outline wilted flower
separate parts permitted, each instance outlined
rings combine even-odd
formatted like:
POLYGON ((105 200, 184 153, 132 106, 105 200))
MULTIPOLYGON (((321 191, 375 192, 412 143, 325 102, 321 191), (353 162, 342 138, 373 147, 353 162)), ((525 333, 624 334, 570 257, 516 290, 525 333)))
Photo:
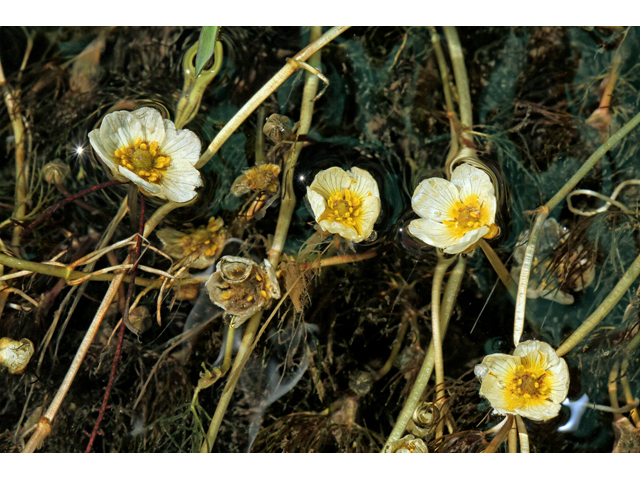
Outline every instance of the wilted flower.
POLYGON ((185 233, 172 228, 164 228, 157 232, 157 236, 162 242, 164 247, 162 251, 175 259, 180 260, 189 256, 189 266, 198 269, 203 269, 213 264, 216 258, 216 254, 221 252, 227 237, 227 232, 223 227, 224 223, 221 218, 210 217, 207 226, 203 226, 196 228, 190 228, 185 233))
POLYGON ((274 113, 266 119, 263 129, 263 133, 269 138, 276 143, 286 139, 291 135, 293 128, 291 120, 288 117, 274 113))
POLYGON ((315 218, 321 228, 330 233, 338 234, 344 238, 357 243, 367 239, 372 233, 374 224, 380 214, 380 196, 377 183, 370 173, 354 166, 349 172, 337 167, 332 167, 317 174, 313 182, 307 189, 307 196, 315 218))
POLYGON ((410 434, 388 445, 385 449, 384 453, 428 453, 428 449, 425 443, 421 438, 416 438, 414 435, 410 434))
POLYGON ((22 374, 29 362, 34 352, 34 344, 28 339, 24 338, 18 341, 12 339, 7 337, 0 338, 0 365, 7 368, 11 374, 22 374))
POLYGON ((265 259, 261 267, 252 260, 241 257, 223 256, 216 266, 216 270, 205 284, 212 302, 216 305, 224 309, 227 314, 235 316, 230 323, 233 328, 237 328, 255 313, 268 307, 272 299, 279 299, 281 295, 280 288, 272 265, 265 259))
POLYGON ((445 253, 452 254, 459 253, 471 248, 482 238, 492 238, 500 231, 495 224, 496 202, 494 187, 488 175, 481 170, 463 163, 453 171, 450 182, 440 178, 430 178, 421 182, 415 190, 412 200, 413 210, 422 218, 411 221, 408 228, 411 235, 428 244, 443 249, 445 253))
POLYGON ((518 414, 531 420, 542 421, 550 419, 558 415, 562 403, 567 396, 569 385, 569 374, 566 362, 558 356, 553 348, 546 343, 538 341, 525 341, 518 345, 512 355, 494 354, 485 357, 482 363, 475 366, 474 372, 481 382, 480 395, 488 399, 496 413, 504 415, 509 414, 518 414))
POLYGON ((176 130, 175 125, 169 120, 163 120, 159 112, 153 108, 144 107, 132 112, 119 111, 106 115, 102 121, 101 128, 88 133, 91 144, 99 156, 117 180, 133 182, 142 190, 150 195, 176 202, 187 202, 196 196, 195 188, 202 186, 200 174, 195 165, 199 158, 201 146, 200 141, 194 133, 188 130, 176 130))
POLYGON ((276 194, 279 190, 279 185, 278 176, 280 172, 279 166, 274 164, 263 164, 252 168, 248 170, 235 180, 231 190, 234 195, 240 196, 251 191, 258 192, 264 192, 268 194, 276 194))

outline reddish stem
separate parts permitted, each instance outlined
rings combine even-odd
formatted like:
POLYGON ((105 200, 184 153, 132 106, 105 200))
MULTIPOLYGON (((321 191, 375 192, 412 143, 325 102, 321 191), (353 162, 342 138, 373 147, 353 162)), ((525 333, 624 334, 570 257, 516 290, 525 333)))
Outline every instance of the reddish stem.
POLYGON ((118 342, 109 380, 106 388, 101 407, 97 420, 92 432, 86 451, 86 453, 90 453, 106 410, 109 398, 115 379, 118 364, 121 356, 125 330, 125 323, 127 323, 129 314, 129 307, 134 292, 135 280, 137 265, 141 250, 142 240, 144 229, 145 200, 143 195, 140 195, 140 211, 139 234, 137 238, 133 259, 133 266, 130 272, 130 279, 122 322, 120 326, 119 333, 118 342))
POLYGON ((96 185, 71 196, 50 207, 41 215, 26 227, 24 229, 21 234, 21 237, 25 237, 32 230, 43 222, 59 209, 76 200, 96 191, 123 183, 117 180, 113 180, 111 181, 96 185))

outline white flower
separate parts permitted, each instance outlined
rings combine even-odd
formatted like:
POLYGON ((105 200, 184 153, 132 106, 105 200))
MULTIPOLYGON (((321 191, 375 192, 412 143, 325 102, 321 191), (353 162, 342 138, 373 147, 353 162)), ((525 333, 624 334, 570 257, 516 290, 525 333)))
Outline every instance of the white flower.
POLYGON ((175 125, 169 120, 163 120, 159 112, 153 108, 144 107, 132 112, 118 111, 105 116, 100 128, 89 133, 89 138, 92 146, 116 179, 124 182, 131 181, 148 194, 176 202, 187 202, 196 196, 195 188, 202 186, 200 174, 195 165, 200 156, 201 144, 197 136, 189 130, 176 130, 175 125))
POLYGON ((307 189, 307 197, 311 206, 315 219, 322 228, 329 233, 338 234, 344 238, 357 243, 367 239, 372 233, 374 224, 380 214, 380 197, 377 182, 367 171, 354 167, 349 171, 345 171, 338 167, 332 167, 317 174, 312 183, 307 189))
POLYGON ((474 372, 481 382, 480 395, 488 399, 497 414, 518 414, 531 420, 542 421, 550 419, 558 415, 562 403, 567 396, 569 385, 569 374, 566 362, 558 356, 553 348, 546 343, 538 341, 527 341, 519 344, 511 355, 497 354, 486 356, 481 364, 475 366, 474 372))
POLYGON ((432 178, 424 180, 417 187, 412 198, 412 209, 422 218, 411 221, 408 228, 411 235, 430 245, 444 249, 445 253, 452 254, 459 253, 471 248, 482 238, 492 238, 500 231, 495 224, 496 202, 493 185, 488 175, 481 170, 463 163, 453 171, 450 182, 440 178, 432 178))

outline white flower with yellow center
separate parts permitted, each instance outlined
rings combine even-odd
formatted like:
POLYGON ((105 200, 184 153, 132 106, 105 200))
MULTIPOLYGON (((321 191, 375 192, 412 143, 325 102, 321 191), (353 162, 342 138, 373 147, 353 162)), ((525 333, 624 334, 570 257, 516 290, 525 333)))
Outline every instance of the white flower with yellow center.
POLYGON ((496 354, 486 356, 481 364, 475 366, 474 372, 481 382, 480 395, 487 398, 496 413, 504 415, 509 414, 518 414, 531 420, 542 421, 550 419, 558 415, 562 403, 567 396, 569 385, 569 374, 566 362, 558 356, 553 348, 546 343, 538 341, 525 341, 518 345, 512 355, 496 354))
POLYGON ((311 184, 307 189, 307 196, 315 218, 321 228, 330 233, 338 234, 344 238, 357 243, 367 239, 372 233, 374 224, 380 214, 380 197, 377 182, 367 171, 354 167, 350 170, 346 171, 338 167, 332 167, 318 173, 311 184))
POLYGON ((408 229, 410 234, 427 244, 444 249, 445 253, 452 254, 459 253, 471 248, 482 238, 492 238, 500 231, 495 224, 496 202, 494 188, 489 176, 481 170, 463 163, 453 171, 450 181, 440 178, 430 178, 422 181, 416 189, 412 198, 412 208, 421 218, 410 222, 408 229))
POLYGON ((175 125, 169 120, 163 120, 159 112, 153 108, 144 107, 132 112, 118 111, 105 116, 99 129, 94 130, 88 134, 91 144, 101 159, 111 171, 116 180, 135 183, 142 190, 150 195, 180 203, 189 201, 196 196, 195 188, 202 186, 200 174, 195 165, 200 156, 201 144, 197 136, 189 130, 176 130, 175 125))

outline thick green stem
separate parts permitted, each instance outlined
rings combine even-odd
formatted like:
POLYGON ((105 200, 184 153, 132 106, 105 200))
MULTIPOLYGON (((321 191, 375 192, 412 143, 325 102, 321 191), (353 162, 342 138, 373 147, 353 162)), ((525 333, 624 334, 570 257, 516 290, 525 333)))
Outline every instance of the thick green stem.
POLYGON ((590 333, 615 306, 621 299, 640 273, 640 254, 616 285, 611 292, 599 306, 582 324, 576 331, 559 346, 556 352, 559 356, 565 355, 590 333))

